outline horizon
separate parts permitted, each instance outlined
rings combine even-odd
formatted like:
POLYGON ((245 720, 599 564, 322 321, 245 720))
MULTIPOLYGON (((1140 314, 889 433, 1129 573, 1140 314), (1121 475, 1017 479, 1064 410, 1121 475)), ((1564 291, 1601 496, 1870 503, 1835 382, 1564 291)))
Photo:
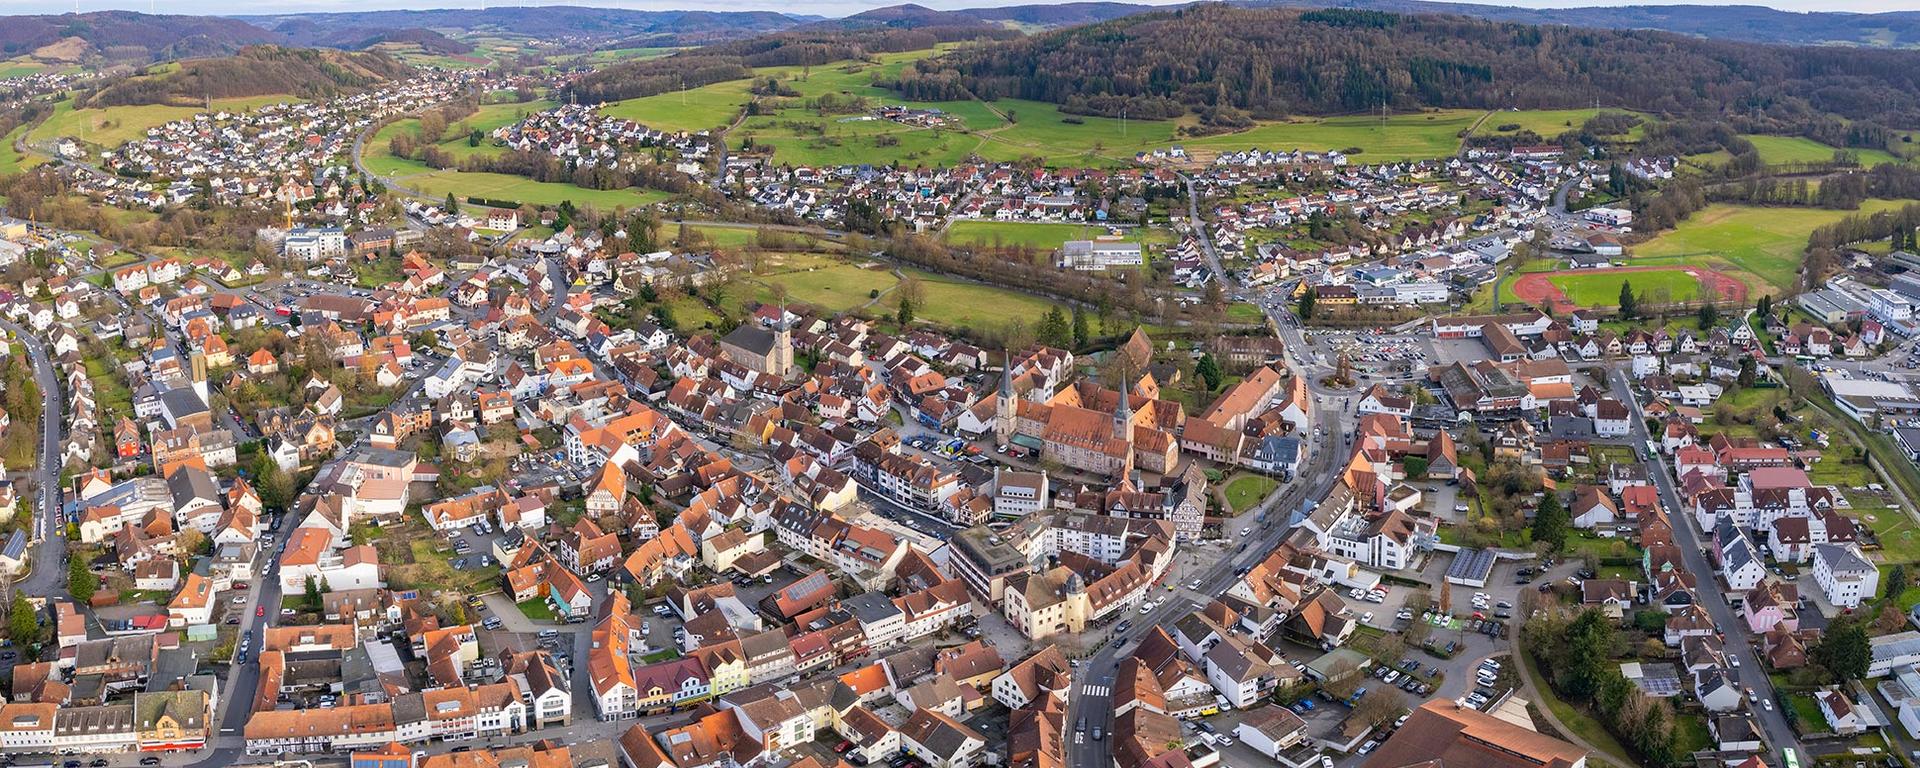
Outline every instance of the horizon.
MULTIPOLYGON (((869 0, 801 0, 764 8, 744 7, 736 0, 629 0, 528 3, 521 2, 491 3, 475 0, 252 0, 77 0, 68 3, 55 0, 24 0, 18 9, 9 8, 1 17, 20 15, 56 15, 76 12, 125 11, 170 15, 238 17, 317 13, 346 13, 385 11, 475 10, 484 8, 568 6, 645 11, 743 11, 764 10, 799 15, 843 17, 904 3, 869 0)), ((1540 10, 1597 7, 1676 5, 1723 6, 1759 6, 1787 12, 1883 13, 1918 10, 1906 0, 1774 0, 1770 2, 1697 0, 1693 2, 1642 2, 1605 0, 1564 2, 1531 0, 1460 3, 1540 10)), ((1025 5, 1070 4, 1013 0, 918 0, 915 4, 938 10, 1025 5)), ((1144 5, 1180 5, 1190 0, 1114 0, 1144 5)))

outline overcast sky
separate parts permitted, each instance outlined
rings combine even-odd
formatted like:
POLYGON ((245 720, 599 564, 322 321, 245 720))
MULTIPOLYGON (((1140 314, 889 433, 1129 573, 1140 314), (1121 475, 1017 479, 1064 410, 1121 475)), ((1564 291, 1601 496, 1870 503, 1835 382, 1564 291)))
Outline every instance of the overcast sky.
MULTIPOLYGON (((644 10, 696 9, 719 10, 769 9, 840 17, 873 8, 899 4, 893 0, 699 0, 581 0, 561 3, 513 2, 487 4, 471 0, 77 0, 80 11, 118 9, 186 14, 257 14, 423 8, 476 7, 483 5, 570 5, 629 8, 644 10)), ((1576 0, 1561 2, 1547 0, 1481 0, 1485 3, 1526 7, 1558 7, 1645 4, 1691 3, 1713 5, 1756 4, 1794 11, 1837 10, 1868 12, 1920 9, 1917 0, 1603 0, 1576 0)), ((0 13, 59 13, 75 10, 75 0, 0 0, 0 13)), ((921 5, 943 9, 1042 3, 1046 0, 918 0, 921 5)), ((1131 0, 1154 4, 1166 4, 1183 0, 1131 0)))

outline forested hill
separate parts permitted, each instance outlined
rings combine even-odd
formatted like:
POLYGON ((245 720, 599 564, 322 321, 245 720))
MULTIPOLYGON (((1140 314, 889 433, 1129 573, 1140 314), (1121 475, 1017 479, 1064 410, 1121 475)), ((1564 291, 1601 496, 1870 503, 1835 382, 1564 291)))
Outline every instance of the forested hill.
POLYGON ((1784 44, 1821 45, 1854 45, 1913 48, 1920 47, 1920 11, 1895 11, 1869 14, 1832 11, 1801 12, 1787 11, 1756 5, 1634 5, 1561 8, 1525 8, 1501 5, 1410 0, 1248 0, 1239 4, 1252 6, 1331 7, 1409 13, 1462 14, 1491 20, 1533 24, 1556 24, 1594 28, 1661 30, 1712 38, 1784 44))
POLYGON ((805 28, 751 39, 716 44, 655 59, 624 62, 596 70, 566 85, 561 98, 593 103, 642 97, 750 76, 754 67, 817 65, 879 53, 922 50, 942 43, 965 40, 987 41, 1017 37, 1018 33, 1003 27, 973 20, 962 20, 951 26, 838 28, 829 26, 805 28))
POLYGON ((1213 126, 1236 127, 1247 119, 1429 107, 1558 108, 1604 105, 1692 115, 1765 112, 1785 119, 1818 111, 1893 125, 1920 125, 1920 52, 1831 47, 1784 47, 1699 39, 1661 32, 1587 29, 1492 22, 1462 16, 1406 15, 1350 10, 1246 9, 1211 4, 1126 18, 965 49, 917 64, 895 85, 910 99, 1019 97, 1059 103, 1069 112, 1165 119, 1195 112, 1213 126))
POLYGON ((110 83, 83 99, 84 105, 96 107, 144 104, 198 104, 210 99, 282 94, 314 99, 360 90, 385 80, 408 77, 414 70, 384 53, 366 52, 354 53, 323 49, 299 49, 263 45, 246 47, 234 56, 182 61, 177 69, 162 74, 136 76, 110 83))

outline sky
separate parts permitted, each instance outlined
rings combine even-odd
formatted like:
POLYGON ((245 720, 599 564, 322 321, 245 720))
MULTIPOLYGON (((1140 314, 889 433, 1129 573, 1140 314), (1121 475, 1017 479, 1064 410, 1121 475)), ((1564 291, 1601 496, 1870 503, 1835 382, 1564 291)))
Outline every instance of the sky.
MULTIPOLYGON (((477 7, 485 4, 474 0, 64 0, 0 0, 0 14, 64 13, 79 9, 83 11, 119 9, 161 13, 226 15, 464 7, 477 7)), ((767 9, 826 16, 845 16, 878 7, 893 5, 906 0, 706 0, 572 0, 568 2, 519 2, 491 3, 491 5, 546 5, 559 4, 651 10, 697 9, 702 10, 734 10, 767 9)), ((1650 4, 1763 5, 1790 11, 1840 11, 1873 12, 1920 9, 1920 0, 1478 0, 1483 3, 1535 8, 1650 4)), ((1043 3, 1047 0, 918 0, 919 4, 940 9, 1043 3)), ((1130 0, 1150 4, 1170 4, 1186 0, 1130 0)))

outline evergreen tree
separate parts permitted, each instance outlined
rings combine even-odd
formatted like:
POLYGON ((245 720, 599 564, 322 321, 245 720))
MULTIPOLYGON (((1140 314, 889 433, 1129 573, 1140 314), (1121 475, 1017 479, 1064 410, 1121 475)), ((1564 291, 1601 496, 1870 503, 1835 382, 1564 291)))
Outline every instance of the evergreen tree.
POLYGON ((1772 299, 1770 293, 1759 297, 1756 302, 1756 310, 1758 314, 1764 317, 1771 317, 1772 299))
POLYGON ((89 601, 97 592, 99 585, 99 578, 87 568, 86 559, 76 557, 69 559, 68 590, 75 600, 84 603, 89 601))
POLYGON ((1215 360, 1210 354, 1203 354, 1196 364, 1195 373, 1202 381, 1209 392, 1215 391, 1220 387, 1224 377, 1215 360))
POLYGON ((318 582, 313 576, 308 576, 305 581, 305 601, 310 609, 317 612, 323 609, 322 593, 318 582))
POLYGON ((1037 330, 1037 335, 1042 344, 1057 347, 1068 347, 1072 341, 1072 333, 1069 319, 1057 304, 1050 308, 1048 312, 1041 321, 1037 330))
POLYGON ((1884 587, 1884 596, 1890 599, 1894 598, 1907 589, 1909 585, 1909 577, 1904 564, 1896 564, 1889 570, 1884 587))
POLYGON ((907 296, 902 296, 899 301, 896 313, 896 320, 903 330, 909 326, 914 321, 914 308, 913 303, 907 296))
POLYGON ((1871 657, 1870 642, 1864 625, 1855 617, 1843 616, 1832 623, 1817 645, 1812 648, 1809 656, 1842 683, 1865 678, 1871 657))
POLYGON ((1308 289, 1302 293, 1298 303, 1298 314, 1302 320, 1308 320, 1312 319, 1316 298, 1314 290, 1308 289))
POLYGON ((459 210, 459 206, 453 193, 449 192, 445 198, 443 206, 445 211, 450 214, 457 214, 459 210))
POLYGON ((40 628, 36 611, 20 590, 15 588, 9 614, 9 637, 14 644, 21 647, 24 653, 28 647, 38 645, 40 628))
POLYGON ((1717 324, 1719 317, 1719 312, 1716 303, 1709 301, 1701 306, 1698 311, 1698 323, 1701 329, 1704 331, 1713 327, 1717 324))
POLYGON ((1534 542, 1544 542, 1556 550, 1563 547, 1571 522, 1569 514, 1558 498, 1557 494, 1550 491, 1544 495, 1536 510, 1532 528, 1534 542))
POLYGON ((1629 319, 1636 317, 1638 312, 1637 299, 1632 289, 1630 282, 1623 280, 1619 296, 1619 310, 1622 318, 1629 319))
POLYGON ((1078 304, 1073 307, 1071 319, 1073 341, 1075 348, 1085 348, 1090 338, 1090 331, 1087 318, 1078 304))

